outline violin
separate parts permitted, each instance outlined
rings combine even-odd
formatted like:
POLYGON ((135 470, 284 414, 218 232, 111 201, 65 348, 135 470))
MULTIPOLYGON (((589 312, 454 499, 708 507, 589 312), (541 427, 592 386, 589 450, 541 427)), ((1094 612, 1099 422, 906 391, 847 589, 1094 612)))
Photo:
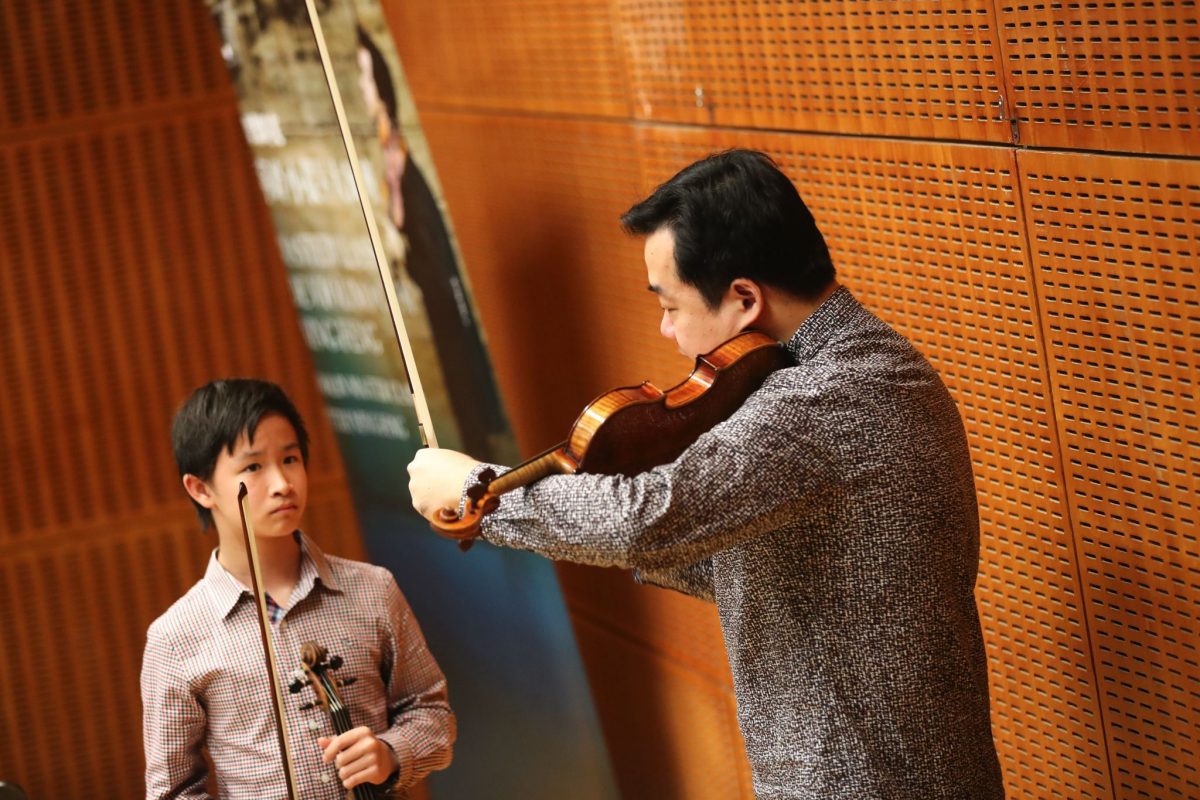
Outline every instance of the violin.
POLYGON ((499 506, 500 496, 550 475, 584 473, 632 476, 674 460, 702 434, 732 415, 773 371, 791 364, 790 356, 780 343, 758 331, 746 331, 728 340, 709 353, 698 357, 694 368, 685 380, 664 392, 647 381, 637 386, 618 388, 600 395, 586 406, 575 421, 566 440, 499 476, 489 467, 467 491, 462 515, 455 509, 440 509, 431 525, 438 534, 457 541, 464 551, 478 538, 482 518, 499 506))
MULTIPOLYGON (((318 706, 327 712, 338 735, 348 732, 353 726, 348 708, 340 697, 339 690, 357 680, 352 677, 341 679, 333 674, 342 666, 343 660, 339 655, 329 656, 325 648, 313 642, 305 642, 300 647, 301 668, 305 678, 295 678, 289 685, 290 693, 297 693, 307 686, 311 687, 315 697, 314 702, 301 706, 302 711, 318 706)), ((353 800, 382 800, 390 795, 380 785, 363 783, 348 791, 347 797, 353 800)))

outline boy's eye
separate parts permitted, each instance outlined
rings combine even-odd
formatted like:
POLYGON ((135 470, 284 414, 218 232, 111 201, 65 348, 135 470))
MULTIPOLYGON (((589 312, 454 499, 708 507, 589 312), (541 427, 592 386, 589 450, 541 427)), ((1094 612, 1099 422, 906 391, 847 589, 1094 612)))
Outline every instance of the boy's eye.
POLYGON ((260 465, 257 463, 251 463, 245 467, 243 471, 248 472, 255 472, 260 469, 260 465))
POLYGON ((290 464, 298 462, 300 460, 298 456, 292 455, 285 458, 285 464, 290 464))

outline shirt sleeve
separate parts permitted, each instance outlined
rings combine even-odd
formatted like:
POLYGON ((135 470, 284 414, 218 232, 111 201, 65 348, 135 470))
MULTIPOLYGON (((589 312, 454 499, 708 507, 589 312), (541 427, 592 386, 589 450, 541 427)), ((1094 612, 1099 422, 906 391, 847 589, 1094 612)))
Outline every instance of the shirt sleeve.
POLYGON ((714 595, 712 573, 712 559, 708 558, 684 567, 660 569, 639 569, 634 571, 634 579, 639 583, 675 590, 702 600, 714 602, 714 595))
POLYGON ((145 779, 147 800, 162 798, 199 800, 211 797, 206 791, 207 766, 202 754, 207 719, 204 708, 195 696, 181 669, 181 661, 168 637, 152 625, 148 633, 141 676, 141 694, 143 706, 143 733, 146 768, 145 779))
POLYGON ((448 703, 446 679, 429 650, 414 614, 394 581, 389 579, 386 593, 389 620, 384 669, 387 673, 388 710, 389 728, 377 736, 392 748, 399 764, 399 776, 394 788, 404 790, 431 773, 449 766, 452 756, 452 746, 456 738, 456 719, 448 703))
POLYGON ((499 507, 482 521, 482 536, 494 544, 535 551, 549 558, 602 566, 636 568, 652 579, 706 560, 717 552, 778 529, 820 492, 834 490, 827 459, 823 455, 821 430, 808 422, 819 417, 803 407, 817 398, 764 397, 760 391, 730 418, 701 436, 673 462, 631 477, 591 474, 555 475, 501 496, 499 507))

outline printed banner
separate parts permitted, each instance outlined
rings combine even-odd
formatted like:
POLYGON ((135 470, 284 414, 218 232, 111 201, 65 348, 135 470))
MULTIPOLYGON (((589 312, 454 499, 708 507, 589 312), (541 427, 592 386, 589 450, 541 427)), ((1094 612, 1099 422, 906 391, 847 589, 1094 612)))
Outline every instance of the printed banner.
MULTIPOLYGON (((460 730, 453 766, 428 782, 433 797, 543 797, 610 798, 617 795, 576 645, 551 563, 536 557, 479 544, 467 555, 434 535, 410 507, 405 467, 421 444, 409 385, 304 0, 207 0, 223 40, 223 54, 239 94, 243 123, 329 415, 336 432, 371 560, 392 570, 415 611, 447 679, 460 730)), ((322 0, 316 4, 395 288, 440 445, 505 464, 515 462, 515 450, 417 117, 378 0, 322 0)))

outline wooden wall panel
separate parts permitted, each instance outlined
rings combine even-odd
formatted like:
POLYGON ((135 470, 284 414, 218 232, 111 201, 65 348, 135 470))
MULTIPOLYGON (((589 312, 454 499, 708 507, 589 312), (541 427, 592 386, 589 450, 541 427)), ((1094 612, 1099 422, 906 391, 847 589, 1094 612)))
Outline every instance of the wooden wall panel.
POLYGON ((131 115, 146 114, 149 107, 214 94, 233 96, 222 59, 213 57, 210 19, 201 2, 131 0, 97 3, 87 0, 22 0, 0 4, 0 76, 0 129, 6 137, 34 125, 67 128, 94 121, 93 114, 108 111, 131 115))
POLYGON ((622 57, 615 38, 608 2, 592 0, 439 0, 434 3, 382 2, 415 99, 421 108, 449 107, 625 117, 628 111, 622 57))
POLYGON ((662 800, 726 800, 739 797, 753 798, 750 773, 736 719, 736 706, 731 688, 726 682, 715 682, 658 652, 588 619, 575 620, 581 653, 591 673, 605 679, 593 682, 593 694, 607 727, 623 733, 607 739, 622 797, 662 800), (647 720, 654 720, 655 736, 630 734, 646 727, 647 720))
MULTIPOLYGON (((224 161, 233 152, 242 168, 251 169, 232 97, 222 108, 173 109, 170 118, 152 122, 113 122, 97 130, 35 138, 0 148, 0 180, 6 248, 12 259, 0 280, 6 339, 14 345, 4 365, 16 389, 0 420, 10 452, 34 469, 0 474, 0 501, 13 512, 0 519, 0 536, 70 524, 101 515, 115 516, 178 498, 179 484, 173 472, 160 469, 173 409, 198 382, 220 374, 303 375, 312 365, 303 344, 294 342, 296 318, 252 171, 230 181, 224 161), (90 470, 64 495, 54 477, 71 473, 80 462, 90 470), (73 436, 47 436, 41 425, 49 419, 71 424, 73 436), (122 471, 101 468, 108 454, 120 450, 128 466, 122 471)), ((326 421, 313 419, 315 449, 320 453, 337 447, 326 421)), ((317 390, 302 384, 294 390, 303 408, 319 408, 317 390)))
POLYGON ((678 382, 690 368, 666 341, 645 343, 645 333, 657 331, 657 307, 647 289, 640 242, 621 234, 618 216, 638 198, 638 170, 632 128, 626 124, 428 111, 421 115, 458 235, 499 380, 521 450, 530 455, 560 441, 585 403, 612 386, 675 374, 678 382))
POLYGON ((627 48, 633 113, 639 119, 769 129, 812 130, 1007 142, 1011 134, 1003 102, 1003 80, 991 2, 984 0, 937 2, 895 0, 794 2, 783 0, 618 0, 621 38, 627 48))
POLYGON ((308 422, 313 441, 308 529, 332 552, 360 558, 363 551, 334 438, 321 401, 220 54, 213 24, 200 3, 123 0, 119 3, 21 1, 0 6, 0 220, 0 509, 0 758, 0 780, 17 781, 33 798, 136 797, 143 794, 139 675, 146 627, 202 575, 215 538, 202 535, 176 473, 168 436, 172 413, 194 387, 215 377, 257 375, 284 383, 308 422))
POLYGON ((1064 465, 1080 560, 1115 781, 1123 798, 1195 798, 1200 792, 1200 623, 1196 610, 1200 605, 1200 517, 1196 503, 1200 482, 1200 420, 1195 405, 1200 382, 1200 294, 1196 275, 1200 256, 1200 162, 1023 152, 1019 158, 1058 419, 1062 433, 1064 465))
POLYGON ((1165 0, 1126 2, 998 2, 997 15, 1021 143, 1044 147, 1200 155, 1200 11, 1195 0, 1165 0))

